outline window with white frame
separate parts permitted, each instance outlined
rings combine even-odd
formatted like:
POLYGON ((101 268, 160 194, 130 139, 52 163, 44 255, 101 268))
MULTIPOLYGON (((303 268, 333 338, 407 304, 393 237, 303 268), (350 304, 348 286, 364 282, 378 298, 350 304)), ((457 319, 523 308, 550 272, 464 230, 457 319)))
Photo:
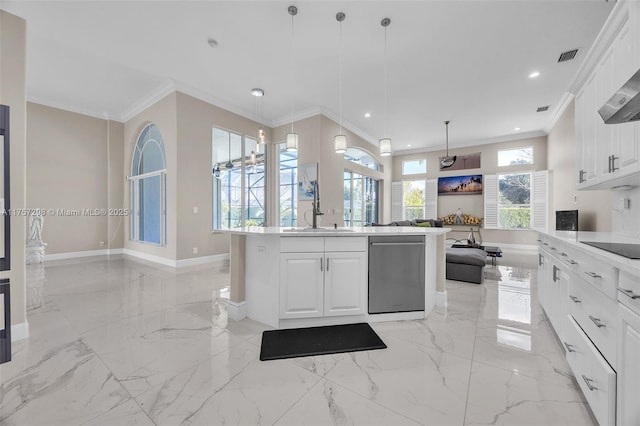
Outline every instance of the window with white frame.
POLYGON ((260 147, 257 140, 222 129, 214 128, 212 135, 212 171, 213 229, 229 229, 247 226, 263 226, 265 219, 265 157, 264 152, 260 152, 260 147))
POLYGON ((409 220, 424 218, 425 212, 425 186, 426 182, 423 178, 422 180, 409 180, 403 181, 403 220, 409 220))
POLYGON ((379 181, 371 177, 347 170, 344 170, 344 222, 345 226, 362 226, 378 222, 379 196, 379 181))
POLYGON ((344 159, 371 169, 379 171, 383 168, 381 166, 372 154, 363 149, 351 147, 348 147, 344 155, 344 159))
POLYGON ((498 166, 500 167, 518 165, 524 165, 533 164, 533 147, 525 147, 512 149, 500 150, 498 152, 498 166))
POLYGON ((278 147, 279 157, 279 218, 280 226, 285 227, 293 227, 297 226, 297 202, 298 198, 297 191, 297 169, 298 159, 297 152, 293 151, 286 151, 284 142, 278 147))
POLYGON ((485 228, 502 229, 527 229, 546 230, 548 220, 547 215, 548 177, 548 171, 524 172, 485 176, 484 183, 485 213, 484 224, 485 228))
POLYGON ((427 170, 426 159, 419 159, 417 160, 408 160, 402 162, 402 175, 422 174, 426 174, 427 170))
POLYGON ((162 135, 157 125, 150 123, 142 130, 135 145, 132 159, 130 183, 131 201, 131 240, 161 245, 166 245, 166 154, 162 135))

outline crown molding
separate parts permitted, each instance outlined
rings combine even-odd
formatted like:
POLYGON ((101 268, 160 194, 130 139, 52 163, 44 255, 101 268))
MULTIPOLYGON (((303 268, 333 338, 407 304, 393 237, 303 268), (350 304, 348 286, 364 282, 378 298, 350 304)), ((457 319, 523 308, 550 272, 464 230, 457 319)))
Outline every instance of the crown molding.
POLYGON ((59 103, 45 99, 27 95, 27 102, 28 102, 45 106, 62 110, 69 112, 104 120, 121 121, 118 117, 111 116, 105 112, 100 113, 95 111, 92 111, 87 109, 79 108, 59 103))
POLYGON ((583 86, 587 79, 598 63, 606 50, 617 35, 622 27, 629 20, 629 1, 617 1, 611 12, 586 55, 568 89, 571 94, 575 95, 579 89, 583 86))
POLYGON ((176 91, 176 85, 172 80, 168 80, 137 100, 120 114, 120 121, 124 122, 128 121, 132 118, 168 95, 176 91))
MULTIPOLYGON (((368 134, 357 127, 348 122, 343 120, 342 127, 350 131, 358 136, 364 140, 377 147, 378 145, 378 140, 368 134)), ((339 124, 340 120, 339 116, 338 116, 331 111, 325 109, 322 114, 333 121, 337 124, 339 124)))
POLYGON ((544 133, 548 135, 555 126, 573 100, 575 95, 569 92, 565 92, 562 96, 558 105, 554 110, 554 114, 550 122, 543 129, 544 133))

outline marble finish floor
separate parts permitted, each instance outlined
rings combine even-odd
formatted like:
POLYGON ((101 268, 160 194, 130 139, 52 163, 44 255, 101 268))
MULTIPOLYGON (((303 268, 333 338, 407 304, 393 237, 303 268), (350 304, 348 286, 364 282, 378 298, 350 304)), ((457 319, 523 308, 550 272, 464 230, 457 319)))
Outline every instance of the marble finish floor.
POLYGON ((487 425, 589 425, 595 423, 564 359, 563 351, 537 301, 535 254, 505 254, 495 267, 488 264, 483 285, 447 281, 449 307, 437 309, 425 320, 372 323, 373 327, 389 347, 383 350, 262 362, 258 360, 263 325, 249 320, 229 321, 223 301, 228 289, 228 262, 178 271, 121 258, 100 258, 52 262, 28 269, 28 316, 31 338, 13 345, 13 361, 0 367, 0 425, 12 426, 133 425, 487 425))

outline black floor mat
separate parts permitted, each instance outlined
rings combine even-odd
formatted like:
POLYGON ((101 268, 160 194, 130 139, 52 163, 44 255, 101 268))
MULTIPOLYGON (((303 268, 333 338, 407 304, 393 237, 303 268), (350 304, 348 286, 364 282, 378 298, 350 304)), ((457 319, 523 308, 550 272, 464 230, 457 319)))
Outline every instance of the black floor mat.
POLYGON ((366 323, 304 328, 263 331, 260 357, 261 361, 307 356, 379 349, 383 349, 387 347, 371 327, 366 323))

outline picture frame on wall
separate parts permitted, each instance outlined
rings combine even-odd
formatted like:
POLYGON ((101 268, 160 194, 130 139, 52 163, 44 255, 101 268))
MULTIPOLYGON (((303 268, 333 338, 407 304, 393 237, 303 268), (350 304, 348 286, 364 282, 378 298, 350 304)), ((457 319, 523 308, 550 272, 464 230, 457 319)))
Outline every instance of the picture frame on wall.
POLYGON ((298 166, 298 200, 314 200, 314 193, 317 187, 316 185, 318 177, 318 163, 310 163, 306 164, 302 164, 298 166))
POLYGON ((438 177, 438 195, 459 195, 482 194, 483 190, 483 176, 479 174, 476 175, 438 177))

